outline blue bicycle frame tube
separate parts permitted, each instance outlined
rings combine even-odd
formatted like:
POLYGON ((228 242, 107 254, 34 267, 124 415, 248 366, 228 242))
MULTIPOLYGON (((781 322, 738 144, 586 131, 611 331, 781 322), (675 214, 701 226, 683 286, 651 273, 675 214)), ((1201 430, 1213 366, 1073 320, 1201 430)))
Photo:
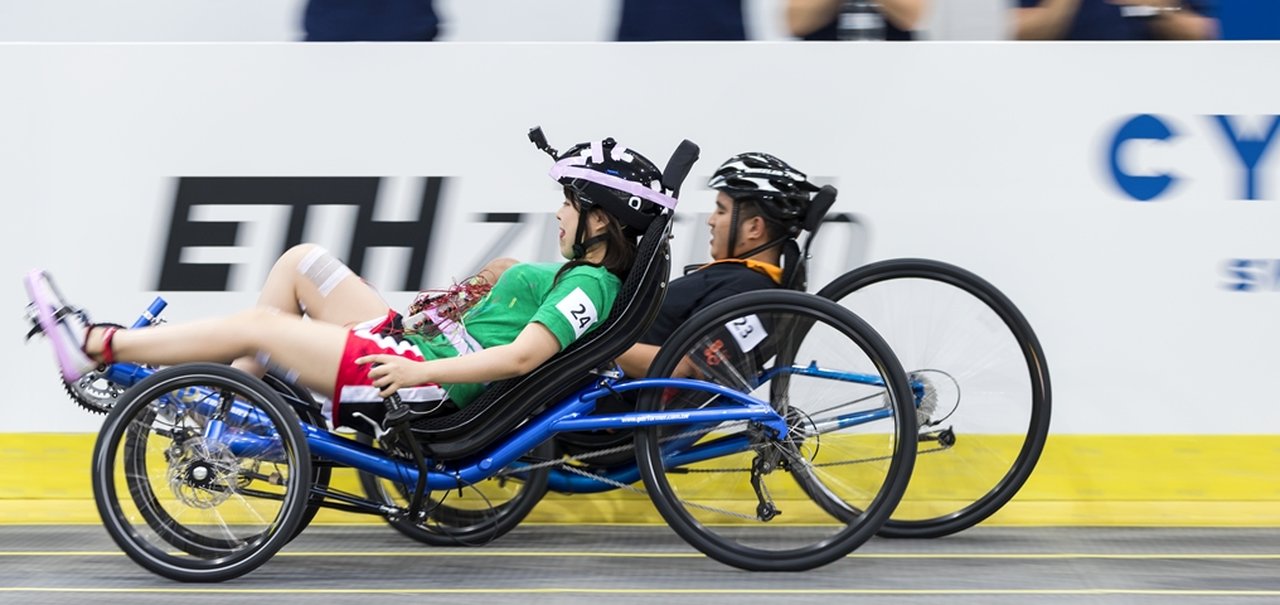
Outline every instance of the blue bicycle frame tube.
POLYGON ((758 384, 762 384, 781 374, 801 375, 826 378, 874 386, 885 386, 883 379, 877 375, 829 370, 818 367, 816 362, 812 362, 807 366, 796 365, 776 367, 764 373, 758 384))
POLYGON ((153 324, 156 319, 167 305, 167 303, 162 297, 156 297, 148 308, 129 328, 134 329, 145 327, 153 324))
POLYGON ((118 362, 107 367, 103 377, 110 382, 123 386, 127 388, 132 386, 155 373, 154 369, 139 365, 130 363, 122 363, 118 362))
MULTIPOLYGON (((807 366, 794 365, 774 368, 762 375, 761 384, 781 374, 801 375, 828 378, 873 386, 885 386, 883 379, 876 375, 836 371, 819 368, 814 361, 807 366)), ((887 407, 843 416, 820 423, 817 428, 819 432, 825 432, 824 429, 838 429, 887 418, 891 415, 887 407)), ((914 380, 909 383, 913 393, 914 405, 918 407, 925 394, 923 383, 914 380)))
MULTIPOLYGON (((785 421, 769 406, 744 394, 711 383, 684 379, 643 379, 611 387, 617 392, 647 388, 676 386, 717 393, 741 402, 744 406, 656 413, 632 413, 602 417, 600 422, 589 419, 574 419, 593 410, 596 400, 610 393, 610 388, 593 387, 580 392, 531 420, 510 438, 482 456, 446 473, 428 472, 427 487, 433 490, 450 489, 488 479, 558 432, 583 430, 587 428, 626 428, 662 424, 714 424, 730 420, 756 420, 773 427, 779 423, 785 431, 785 421)), ((304 426, 313 454, 390 479, 409 484, 418 481, 417 467, 388 457, 383 453, 311 426, 304 426)), ((728 441, 703 453, 687 453, 691 460, 699 460, 742 451, 747 445, 745 439, 740 443, 728 441)))
POLYGON ((696 380, 672 378, 645 378, 612 385, 589 392, 582 396, 584 400, 593 401, 613 393, 620 393, 647 388, 680 388, 713 393, 732 400, 739 405, 721 406, 706 408, 638 413, 626 413, 584 418, 564 417, 553 425, 557 432, 628 428, 641 426, 713 423, 736 420, 756 420, 778 432, 779 437, 785 437, 787 433, 786 421, 767 403, 751 397, 747 394, 717 384, 696 380))

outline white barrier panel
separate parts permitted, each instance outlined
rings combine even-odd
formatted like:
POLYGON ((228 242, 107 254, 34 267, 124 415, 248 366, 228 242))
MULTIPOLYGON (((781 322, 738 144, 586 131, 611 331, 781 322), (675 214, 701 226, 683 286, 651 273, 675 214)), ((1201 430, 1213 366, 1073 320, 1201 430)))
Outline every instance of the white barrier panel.
MULTIPOLYGON (((703 158, 690 180, 699 183, 727 156, 750 148, 771 151, 842 190, 834 212, 854 214, 859 222, 824 232, 813 285, 867 260, 906 256, 936 257, 969 268, 1001 287, 1025 312, 1042 339, 1053 377, 1055 434, 1280 433, 1280 403, 1269 389, 1280 300, 1280 159, 1268 150, 1276 135, 1278 83, 1260 68, 1280 63, 1280 44, 935 45, 691 44, 656 45, 0 45, 0 196, 7 213, 0 304, 13 318, 2 346, 7 395, 0 402, 0 432, 89 432, 100 425, 62 397, 47 345, 21 343, 22 274, 33 266, 50 269, 70 296, 102 320, 131 321, 157 293, 169 300, 172 321, 207 316, 248 306, 273 257, 292 236, 320 241, 341 255, 363 254, 362 270, 377 285, 392 290, 443 283, 496 253, 542 259, 554 252, 546 216, 559 204, 558 189, 545 175, 550 161, 525 141, 526 128, 540 123, 559 147, 610 135, 662 162, 682 137, 701 143, 703 158), (410 237, 393 236, 376 222, 417 221, 410 237)), ((676 264, 705 255, 706 232, 697 215, 711 210, 711 193, 693 184, 685 192, 676 244, 676 264)), ((411 294, 393 291, 391 302, 403 306, 411 294)))

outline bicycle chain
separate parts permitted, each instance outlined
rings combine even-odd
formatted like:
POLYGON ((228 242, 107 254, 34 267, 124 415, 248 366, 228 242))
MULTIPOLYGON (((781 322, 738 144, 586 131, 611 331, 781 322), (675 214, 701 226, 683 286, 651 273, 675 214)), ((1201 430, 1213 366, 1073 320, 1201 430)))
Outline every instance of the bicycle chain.
MULTIPOLYGON (((615 447, 533 464, 517 468, 510 468, 495 474, 494 477, 505 477, 547 467, 563 466, 566 471, 572 468, 569 463, 580 462, 594 458, 634 449, 634 443, 615 447)), ((891 454, 877 457, 812 464, 815 468, 867 463, 893 459, 891 454)), ((749 472, 750 468, 716 468, 714 469, 685 469, 689 473, 749 472)), ((664 438, 663 442, 706 433, 715 429, 706 429, 682 433, 664 438)), ((603 476, 585 471, 574 471, 588 477, 610 485, 615 484, 603 476)), ((916 451, 917 455, 940 452, 950 448, 945 446, 916 451)), ((745 424, 745 422, 739 422, 728 426, 745 424)), ((725 428, 723 425, 715 428, 725 428)))
MULTIPOLYGON (((550 460, 517 468, 508 468, 495 474, 494 477, 508 476, 548 467, 564 466, 569 468, 567 463, 576 462, 582 462, 589 459, 626 451, 634 449, 634 443, 628 444, 567 457, 550 460)), ((677 434, 663 438, 662 442, 708 433, 715 429, 703 429, 677 434)), ((726 426, 745 424, 745 422, 738 422, 726 426)), ((722 428, 718 426, 714 428, 722 428)))
MULTIPOLYGON (((538 463, 497 473, 494 477, 503 477, 547 467, 559 466, 562 470, 588 478, 621 490, 647 496, 646 490, 592 472, 571 463, 634 449, 634 443, 538 463)), ((680 500, 685 506, 710 512, 752 521, 760 520, 755 516, 717 508, 697 503, 680 500)), ((854 460, 816 464, 809 464, 815 468, 874 462, 892 459, 892 455, 854 460)), ((745 468, 722 468, 720 469, 685 469, 690 473, 750 472, 745 468)), ((690 431, 667 437, 661 441, 667 441, 707 433, 714 429, 690 431)), ((927 454, 949 449, 943 446, 916 452, 919 454, 927 454)), ((767 495, 767 486, 761 485, 765 489, 767 495)))
MULTIPOLYGON (((570 464, 568 462, 581 462, 585 459, 593 458, 634 449, 634 444, 629 444, 560 459, 552 460, 499 473, 494 476, 504 476, 545 467, 561 466, 562 470, 600 482, 618 489, 647 496, 646 490, 588 471, 581 467, 570 464)), ((736 512, 712 507, 698 503, 679 500, 685 506, 710 512, 752 521, 759 521, 757 517, 736 512)), ((714 429, 703 429, 670 436, 663 439, 663 442, 690 436, 707 433, 714 429)))

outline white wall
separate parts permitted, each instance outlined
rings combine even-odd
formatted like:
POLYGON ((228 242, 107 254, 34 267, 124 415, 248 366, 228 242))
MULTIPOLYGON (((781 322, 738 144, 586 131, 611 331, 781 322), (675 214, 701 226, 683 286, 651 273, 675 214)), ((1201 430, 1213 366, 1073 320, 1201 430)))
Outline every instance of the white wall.
MULTIPOLYGON (((823 252, 814 284, 866 260, 918 255, 948 260, 988 277, 1020 305, 1041 336, 1055 379, 1055 433, 1280 433, 1280 400, 1267 388, 1280 356, 1274 344, 1280 321, 1280 217, 1280 153, 1263 154, 1256 169, 1258 200, 1244 201, 1240 160, 1211 114, 1233 114, 1237 131, 1256 137, 1269 122, 1280 87, 1254 70, 1280 60, 1279 44, 998 44, 843 45, 690 43, 661 45, 502 44, 362 45, 0 45, 0 166, 4 221, 0 222, 0 306, 13 320, 0 345, 7 395, 0 399, 0 431, 93 431, 98 424, 62 398, 45 343, 21 344, 19 277, 34 266, 50 269, 73 298, 104 320, 129 321, 152 299, 178 176, 391 176, 377 208, 383 218, 404 218, 419 176, 450 176, 442 228, 428 257, 428 283, 465 273, 505 231, 475 222, 475 212, 551 212, 558 190, 545 176, 548 160, 524 141, 525 128, 540 123, 559 145, 608 134, 661 159, 684 137, 701 143, 704 155, 690 182, 700 182, 720 160, 744 149, 766 149, 841 187, 835 211, 857 213, 867 226, 857 239, 832 231, 823 236, 848 253, 823 252), (1108 166, 1110 144, 1121 123, 1138 113, 1159 114, 1179 135, 1167 142, 1132 141, 1121 148, 1120 165, 1131 175, 1171 173, 1180 179, 1154 202, 1136 202, 1119 189, 1108 166), (751 95, 706 81, 712 66, 722 78, 745 81, 761 71, 791 74, 806 93, 763 86, 751 95), (662 77, 640 78, 621 71, 613 88, 591 85, 593 75, 640 63, 662 77), (1248 258, 1251 292, 1228 289, 1239 277, 1225 263, 1248 258)), ((252 304, 255 288, 284 234, 280 206, 204 208, 203 217, 243 223, 236 247, 185 249, 187 263, 236 263, 229 292, 167 293, 174 321, 212 315, 252 304)), ((318 214, 307 233, 341 250, 350 225, 341 213, 318 214)), ((376 252, 370 280, 387 288, 406 263, 405 250, 387 249, 376 252)), ((702 254, 704 229, 690 219, 677 235, 677 262, 702 254)), ((503 251, 527 258, 548 255, 536 223, 503 251)), ((710 211, 709 193, 696 187, 687 190, 681 215, 710 211)))
MULTIPOLYGON (((170 41, 288 41, 301 39, 301 13, 306 0, 46 0, 0 0, 0 41, 139 42, 170 41)), ((456 41, 605 41, 613 38, 619 0, 436 0, 436 7, 447 25, 441 40, 456 41)), ((935 0, 935 9, 928 22, 926 36, 938 39, 996 39, 1004 36, 995 20, 1000 18, 997 7, 1008 0, 935 0)), ((785 40, 782 11, 786 0, 745 0, 749 37, 761 40, 785 40)))

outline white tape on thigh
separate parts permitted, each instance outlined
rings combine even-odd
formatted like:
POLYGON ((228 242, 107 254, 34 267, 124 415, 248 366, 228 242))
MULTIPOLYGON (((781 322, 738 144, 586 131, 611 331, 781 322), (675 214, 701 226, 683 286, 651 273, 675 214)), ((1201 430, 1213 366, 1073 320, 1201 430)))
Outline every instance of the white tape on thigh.
POLYGON ((321 296, 328 296, 338 284, 353 273, 348 267, 323 248, 315 247, 306 255, 298 265, 298 271, 314 283, 317 287, 321 296))

